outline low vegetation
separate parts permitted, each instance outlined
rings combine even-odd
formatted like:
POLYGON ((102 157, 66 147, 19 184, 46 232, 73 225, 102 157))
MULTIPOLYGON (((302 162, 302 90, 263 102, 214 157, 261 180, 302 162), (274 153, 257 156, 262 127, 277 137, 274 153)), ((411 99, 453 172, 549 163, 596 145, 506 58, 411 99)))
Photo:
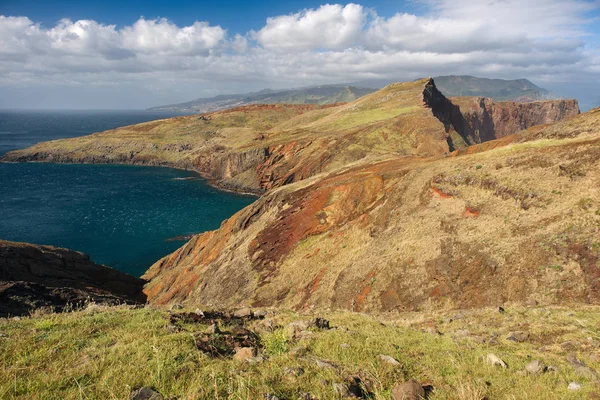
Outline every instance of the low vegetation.
POLYGON ((223 335, 243 328, 231 321, 217 320, 217 334, 208 322, 173 318, 176 314, 186 315, 186 310, 166 311, 152 308, 102 307, 93 304, 83 311, 0 321, 0 399, 126 399, 137 387, 152 387, 166 398, 193 399, 324 399, 341 398, 345 388, 354 389, 362 398, 389 399, 395 384, 414 378, 429 390, 426 398, 471 400, 494 399, 580 399, 598 395, 596 368, 600 368, 600 308, 589 306, 573 308, 512 307, 433 313, 389 313, 376 316, 350 312, 316 311, 300 314, 289 311, 268 312, 265 319, 241 318, 244 327, 261 337, 257 355, 242 361, 228 356, 214 357, 199 350, 196 343, 197 335, 223 335), (535 359, 546 367, 532 374, 524 368, 535 359), (507 368, 491 365, 488 354, 493 354, 506 363, 507 368), (326 318, 330 325, 306 323, 318 316, 326 318), (578 390, 567 389, 573 381, 582 387, 578 390))

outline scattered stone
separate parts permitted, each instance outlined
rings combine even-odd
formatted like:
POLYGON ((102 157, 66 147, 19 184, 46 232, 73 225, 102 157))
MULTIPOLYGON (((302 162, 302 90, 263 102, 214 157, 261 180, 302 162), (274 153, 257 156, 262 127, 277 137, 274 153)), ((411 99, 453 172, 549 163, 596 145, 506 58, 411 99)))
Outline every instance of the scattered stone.
POLYGON ((206 330, 205 332, 209 334, 220 334, 221 332, 216 322, 215 322, 209 326, 206 330))
POLYGON ((506 368, 508 367, 506 363, 501 359, 499 357, 492 353, 488 353, 485 358, 486 361, 493 366, 501 367, 502 368, 506 368))
POLYGON ((14 321, 21 321, 21 317, 17 316, 16 316, 11 319, 14 321))
POLYGON ((467 330, 459 330, 455 332, 455 335, 459 337, 468 337, 470 334, 471 333, 467 330))
POLYGON ((162 395, 151 387, 145 386, 133 391, 130 396, 130 400, 162 400, 164 399, 162 395))
POLYGON ((545 372, 547 368, 545 364, 542 361, 538 360, 533 360, 525 366, 525 371, 530 374, 539 374, 545 372))
POLYGON ((259 318, 265 318, 267 316, 268 312, 265 310, 258 310, 253 313, 254 317, 259 318))
POLYGON ((429 325, 424 328, 424 331, 429 334, 438 336, 442 334, 435 325, 431 324, 433 325, 429 325))
POLYGON ((350 345, 346 343, 342 343, 341 345, 340 343, 340 347, 346 349, 350 348, 350 345))
POLYGON ((0 333, 0 338, 8 338, 8 335, 4 333, 0 333))
POLYGON ((581 390, 581 385, 579 383, 575 382, 570 382, 567 388, 569 390, 573 391, 577 391, 581 390))
POLYGON ((196 309, 194 313, 200 317, 205 317, 205 315, 203 311, 199 309, 196 309))
POLYGON ((283 371, 284 375, 293 377, 297 377, 303 375, 305 371, 304 370, 303 368, 299 367, 286 367, 283 371))
POLYGON ((251 358, 256 357, 256 349, 253 347, 242 347, 237 349, 236 349, 235 353, 233 357, 234 360, 242 361, 246 361, 251 358))
POLYGON ((249 318, 253 316, 252 311, 250 308, 246 307, 242 308, 237 310, 233 313, 234 317, 241 318, 249 318))
POLYGON ((379 353, 378 358, 382 361, 391 365, 400 365, 400 362, 398 361, 394 358, 388 355, 380 354, 379 353))
POLYGON ((347 385, 342 383, 334 383, 333 386, 334 392, 339 396, 343 398, 349 397, 353 396, 349 389, 347 385))
POLYGON ((314 359, 314 360, 317 366, 318 367, 322 369, 336 369, 336 365, 331 362, 330 361, 317 358, 314 359))
POLYGON ((330 328, 330 321, 323 318, 317 317, 314 321, 314 325, 319 329, 325 330, 329 330, 330 328))
POLYGON ((558 372, 558 368, 554 366, 551 365, 546 367, 546 372, 551 372, 555 373, 558 372))
POLYGON ((588 378, 592 380, 598 380, 599 378, 598 374, 592 369, 586 365, 587 364, 573 355, 568 355, 567 360, 573 367, 578 375, 588 378))
POLYGON ((279 397, 273 394, 265 394, 263 397, 264 400, 280 400, 279 397))
POLYGON ((392 389, 392 398, 395 400, 422 400, 425 396, 425 391, 421 385, 421 384, 414 380, 411 380, 406 382, 398 384, 392 389))
POLYGON ((529 339, 530 333, 527 331, 516 331, 514 332, 510 332, 506 339, 512 341, 520 343, 527 341, 529 339))
POLYGON ((168 325, 167 329, 168 329, 169 332, 174 333, 180 332, 181 328, 175 325, 168 325))
POLYGON ((170 306, 170 311, 179 310, 183 309, 183 305, 179 303, 175 303, 170 306))
POLYGON ((276 328, 274 321, 271 319, 264 319, 262 320, 257 322, 254 326, 255 331, 259 333, 268 333, 273 332, 276 328))
MULTIPOLYGON (((239 333, 234 333, 232 328, 232 333, 212 334, 203 332, 195 334, 195 345, 197 349, 213 357, 234 356, 240 348, 258 348, 261 339, 251 331, 243 330, 239 330, 239 333)), ((248 357, 256 356, 253 354, 248 357)))

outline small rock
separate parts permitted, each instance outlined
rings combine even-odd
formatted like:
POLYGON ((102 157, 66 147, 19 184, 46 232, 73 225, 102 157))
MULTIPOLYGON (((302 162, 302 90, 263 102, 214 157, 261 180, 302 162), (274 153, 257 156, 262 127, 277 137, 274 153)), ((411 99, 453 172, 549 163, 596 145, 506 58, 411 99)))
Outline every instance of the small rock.
POLYGON ((486 361, 493 366, 497 366, 502 368, 506 368, 508 367, 506 363, 501 359, 499 357, 492 353, 488 353, 485 358, 486 361))
POLYGON ((314 326, 314 322, 313 321, 303 320, 299 320, 290 323, 286 326, 293 331, 301 331, 306 330, 314 326))
POLYGON ((512 341, 520 343, 527 341, 530 335, 531 334, 527 331, 516 331, 514 332, 510 332, 506 339, 512 341))
POLYGON ((303 375, 305 371, 304 370, 303 368, 299 367, 286 367, 283 371, 284 375, 289 376, 297 377, 303 375))
POLYGON ((199 316, 202 317, 204 317, 205 316, 204 312, 200 309, 196 309, 194 313, 199 316))
POLYGON ((136 390, 132 392, 130 396, 130 400, 163 400, 163 396, 158 392, 150 387, 146 386, 136 390))
POLYGON ((347 385, 342 383, 334 383, 333 386, 334 392, 339 396, 343 398, 349 397, 353 396, 352 395, 347 385))
POLYGON ((317 366, 318 367, 322 369, 336 369, 336 367, 332 362, 325 360, 316 358, 314 359, 317 366))
POLYGON ((254 317, 259 318, 263 318, 267 316, 268 312, 265 310, 258 310, 253 313, 254 317))
POLYGON ((505 314, 505 310, 501 305, 498 309, 499 313, 503 314, 504 312, 505 314))
POLYGON ((568 355, 567 360, 574 368, 576 373, 582 377, 586 377, 592 380, 598 380, 599 378, 597 372, 592 369, 586 365, 587 364, 573 355, 568 355))
POLYGON ((470 334, 471 333, 467 330, 459 330, 455 332, 455 335, 459 337, 468 337, 470 334))
POLYGON ((570 382, 567 388, 568 390, 575 391, 581 390, 581 385, 579 383, 575 382, 570 382))
POLYGON ((346 343, 342 343, 341 345, 340 343, 340 347, 346 349, 350 348, 350 345, 346 343))
POLYGON ((174 333, 180 332, 181 329, 178 326, 174 325, 169 325, 167 328, 169 332, 174 333))
POLYGON ((11 318, 13 319, 11 320, 16 321, 21 321, 21 317, 17 316, 11 318))
POLYGON ((267 333, 272 332, 276 329, 275 324, 272 319, 263 319, 255 324, 255 331, 258 333, 267 333))
POLYGON ((544 363, 542 361, 538 360, 533 360, 525 366, 525 371, 530 374, 538 374, 542 373, 546 371, 546 367, 544 363))
POLYGON ((534 307, 538 305, 539 304, 537 300, 533 299, 528 299, 525 303, 526 306, 530 307, 534 307))
POLYGON ((8 338, 8 335, 4 333, 0 333, 0 338, 8 338))
POLYGON ((209 326, 206 330, 205 332, 209 334, 217 334, 221 333, 217 323, 215 322, 209 326))
POLYGON ((330 324, 329 320, 325 320, 327 319, 317 317, 314 321, 314 325, 319 329, 327 330, 330 329, 330 324))
POLYGON ((412 380, 396 385, 392 390, 392 398, 395 400, 422 400, 425 396, 425 392, 421 384, 414 380, 412 380))
POLYGON ((391 365, 400 365, 400 362, 398 361, 394 358, 388 355, 380 354, 379 353, 378 358, 382 361, 391 365))
POLYGON ((442 334, 435 325, 429 325, 424 328, 424 331, 429 334, 438 336, 442 334))
POLYGON ((233 313, 234 317, 241 318, 253 317, 252 316, 252 311, 249 307, 245 307, 237 310, 233 313))
POLYGON ((236 349, 235 355, 233 357, 234 360, 243 361, 245 361, 256 356, 256 349, 251 347, 243 347, 236 349))
POLYGON ((279 397, 273 394, 265 394, 263 397, 264 400, 280 400, 279 397))
POLYGON ((261 356, 257 356, 255 357, 247 358, 245 361, 250 364, 257 364, 262 362, 265 361, 265 358, 261 356))
POLYGON ((175 303, 170 306, 170 311, 179 310, 183 309, 183 305, 179 303, 175 303))

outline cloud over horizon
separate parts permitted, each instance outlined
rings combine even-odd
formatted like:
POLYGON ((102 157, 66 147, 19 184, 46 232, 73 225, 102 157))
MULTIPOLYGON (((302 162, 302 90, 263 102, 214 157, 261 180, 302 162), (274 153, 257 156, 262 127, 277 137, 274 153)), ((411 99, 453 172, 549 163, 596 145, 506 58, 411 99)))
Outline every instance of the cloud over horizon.
MULTIPOLYGON (((540 84, 567 83, 578 85, 600 78, 600 52, 597 35, 590 27, 595 22, 588 15, 600 8, 598 0, 502 0, 481 1, 420 0, 429 10, 422 15, 399 13, 386 17, 377 14, 377 10, 357 4, 328 4, 286 15, 271 15, 260 29, 243 33, 231 33, 209 21, 197 21, 188 26, 178 26, 166 18, 152 19, 141 18, 122 28, 92 20, 61 20, 52 27, 45 27, 25 16, 0 16, 0 86, 12 93, 33 91, 37 88, 71 88, 70 93, 78 93, 72 88, 81 88, 83 93, 93 88, 125 87, 144 94, 141 107, 172 101, 182 101, 219 92, 241 92, 262 86, 285 87, 379 79, 406 80, 429 75, 460 74, 505 78, 529 78, 540 84)), ((5 98, 0 106, 11 106, 5 98)), ((115 100, 106 99, 106 104, 115 104, 115 100)))

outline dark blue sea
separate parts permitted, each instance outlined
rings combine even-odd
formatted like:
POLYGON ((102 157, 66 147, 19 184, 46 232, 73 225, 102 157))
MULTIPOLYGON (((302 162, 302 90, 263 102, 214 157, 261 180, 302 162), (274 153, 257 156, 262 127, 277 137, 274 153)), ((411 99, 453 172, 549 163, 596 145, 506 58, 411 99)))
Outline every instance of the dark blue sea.
MULTIPOLYGON (((10 164, 0 163, 0 239, 53 245, 85 252, 96 262, 139 276, 153 263, 183 245, 183 241, 169 241, 175 237, 218 228, 223 220, 254 201, 254 197, 238 195, 213 189, 195 173, 167 168, 107 165, 73 165, 28 163, 10 164)), ((177 115, 172 113, 160 113, 140 111, 0 111, 0 153, 29 146, 40 141, 79 136, 121 126, 177 115)))

